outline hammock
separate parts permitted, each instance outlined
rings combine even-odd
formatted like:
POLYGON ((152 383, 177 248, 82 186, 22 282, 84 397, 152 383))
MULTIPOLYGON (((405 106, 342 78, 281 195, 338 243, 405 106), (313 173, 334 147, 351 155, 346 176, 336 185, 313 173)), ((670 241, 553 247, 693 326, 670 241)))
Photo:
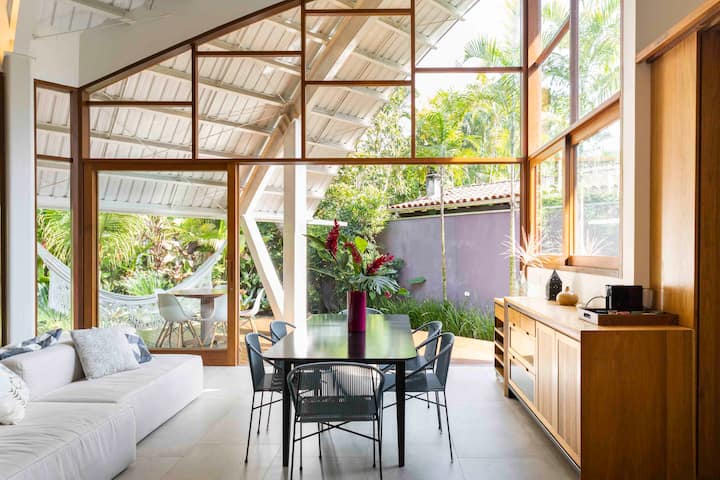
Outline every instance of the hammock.
MULTIPOLYGON (((157 295, 135 296, 115 293, 100 289, 98 297, 100 312, 100 320, 104 326, 129 325, 139 329, 150 329, 159 328, 164 321, 160 315, 157 306, 157 295)), ((38 242, 37 253, 48 269, 49 275, 48 307, 61 313, 69 314, 71 305, 71 269, 54 256, 38 242)), ((208 287, 212 286, 212 269, 222 256, 225 246, 224 240, 214 253, 199 266, 193 274, 168 291, 208 287)), ((193 300, 179 299, 183 303, 190 304, 193 300)))

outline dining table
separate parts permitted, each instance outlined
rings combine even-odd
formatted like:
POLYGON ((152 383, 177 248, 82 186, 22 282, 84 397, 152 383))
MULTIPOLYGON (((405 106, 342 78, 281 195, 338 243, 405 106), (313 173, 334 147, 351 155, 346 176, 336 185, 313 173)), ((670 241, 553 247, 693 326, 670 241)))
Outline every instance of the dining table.
MULTIPOLYGON (((416 357, 416 352, 412 337, 409 317, 405 315, 367 315, 366 332, 348 332, 347 316, 343 314, 317 314, 309 317, 304 325, 300 325, 263 353, 266 358, 274 362, 286 376, 295 365, 316 362, 335 361, 354 362, 379 365, 394 365, 396 372, 396 405, 397 439, 399 466, 404 466, 405 450, 405 361, 416 357)), ((289 388, 287 382, 283 382, 282 409, 283 466, 288 466, 291 446, 291 401, 289 388)))
POLYGON ((201 331, 200 336, 203 345, 208 345, 212 339, 214 329, 212 319, 215 313, 215 299, 227 293, 226 289, 222 288, 190 288, 186 289, 171 290, 168 292, 178 297, 200 299, 200 327, 201 331))

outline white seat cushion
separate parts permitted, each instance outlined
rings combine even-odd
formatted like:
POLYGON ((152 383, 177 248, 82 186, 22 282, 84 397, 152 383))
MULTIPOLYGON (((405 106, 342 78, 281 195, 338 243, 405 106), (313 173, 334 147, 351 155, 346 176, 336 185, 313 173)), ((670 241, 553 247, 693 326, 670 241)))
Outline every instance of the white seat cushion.
POLYGON ((85 479, 92 480, 111 479, 135 461, 135 422, 131 409, 125 406, 112 404, 90 404, 30 402, 25 419, 20 424, 0 427, 0 480, 20 480, 85 479))
POLYGON ((30 391, 30 400, 34 401, 44 396, 48 393, 81 378, 84 376, 80 363, 73 345, 64 343, 60 343, 38 351, 17 355, 6 359, 0 362, 13 371, 25 381, 30 391))
POLYGON ((203 388, 203 374, 201 357, 193 355, 170 355, 161 354, 153 356, 153 361, 143 364, 137 369, 118 373, 97 379, 77 381, 55 390, 40 399, 44 402, 120 403, 132 407, 136 420, 137 442, 142 439, 182 409, 199 395, 203 388))

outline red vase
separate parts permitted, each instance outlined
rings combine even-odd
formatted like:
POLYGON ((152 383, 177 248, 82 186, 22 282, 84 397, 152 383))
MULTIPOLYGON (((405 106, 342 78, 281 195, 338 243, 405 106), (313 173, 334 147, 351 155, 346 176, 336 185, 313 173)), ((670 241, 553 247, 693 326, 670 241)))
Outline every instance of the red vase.
POLYGON ((366 332, 366 291, 347 291, 347 298, 348 324, 348 332, 366 332))

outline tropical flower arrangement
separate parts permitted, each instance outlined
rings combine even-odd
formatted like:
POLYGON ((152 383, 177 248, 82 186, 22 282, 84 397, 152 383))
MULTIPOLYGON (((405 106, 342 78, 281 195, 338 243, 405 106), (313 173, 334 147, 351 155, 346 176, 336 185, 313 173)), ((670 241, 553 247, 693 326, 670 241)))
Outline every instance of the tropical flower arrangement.
POLYGON ((381 295, 389 297, 395 294, 406 295, 408 290, 402 289, 392 276, 397 272, 390 266, 395 257, 388 253, 379 254, 377 246, 365 239, 357 236, 352 240, 342 233, 339 223, 335 220, 334 225, 325 238, 321 236, 308 235, 309 245, 316 250, 323 263, 322 267, 309 267, 314 271, 321 275, 333 278, 339 285, 348 291, 367 292, 371 298, 381 295))

